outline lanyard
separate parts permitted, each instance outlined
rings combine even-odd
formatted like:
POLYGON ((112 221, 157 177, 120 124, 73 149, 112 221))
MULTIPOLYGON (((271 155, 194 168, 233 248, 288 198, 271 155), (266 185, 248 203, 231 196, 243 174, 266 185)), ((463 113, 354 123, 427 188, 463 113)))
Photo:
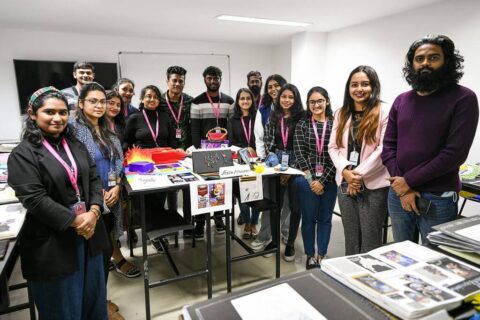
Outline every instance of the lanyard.
POLYGON ((147 116, 147 115, 144 108, 142 111, 146 122, 151 133, 153 140, 154 141, 156 146, 158 146, 157 142, 157 138, 159 133, 159 123, 158 114, 155 110, 156 118, 157 116, 156 123, 156 131, 154 132, 147 116))
POLYGON ((353 152, 354 151, 356 151, 356 145, 357 143, 354 136, 353 127, 353 123, 351 127, 350 126, 350 130, 352 141, 353 152))
POLYGON ((124 109, 124 115, 126 119, 128 116, 128 107, 127 105, 124 109))
POLYGON ((221 100, 221 93, 219 93, 217 108, 216 109, 211 98, 208 93, 207 91, 206 93, 207 97, 211 105, 212 111, 214 114, 216 118, 217 122, 217 127, 221 111, 221 106, 220 108, 221 100))
POLYGON ((248 135, 247 132, 245 124, 243 117, 241 117, 241 121, 243 128, 244 134, 247 141, 247 147, 248 147, 250 142, 252 130, 251 121, 251 117, 249 120, 249 124, 248 135))
POLYGON ((44 146, 56 159, 65 169, 76 194, 78 200, 80 203, 80 191, 77 182, 78 175, 78 171, 76 163, 65 139, 64 137, 61 142, 73 167, 71 167, 67 164, 53 148, 49 142, 45 138, 42 142, 44 146))
POLYGON ((262 105, 263 100, 263 96, 261 95, 258 103, 257 108, 260 108, 262 105))
POLYGON ((114 132, 117 131, 115 129, 115 125, 114 121, 110 122, 109 120, 109 125, 111 130, 114 132))
POLYGON ((281 132, 282 140, 285 152, 287 149, 287 147, 288 139, 289 130, 288 125, 285 131, 284 128, 284 118, 282 115, 281 122, 281 132))
POLYGON ((325 120, 323 127, 321 142, 318 135, 316 123, 313 117, 313 115, 311 119, 312 123, 312 127, 313 127, 316 140, 317 151, 319 155, 319 158, 321 155, 323 150, 324 142, 326 131, 327 124, 327 120, 325 120))
POLYGON ((177 125, 177 129, 179 127, 180 119, 182 111, 183 105, 183 93, 181 97, 180 105, 178 113, 178 117, 176 116, 174 111, 169 101, 168 95, 168 91, 165 96, 166 98, 166 102, 175 121, 177 125))

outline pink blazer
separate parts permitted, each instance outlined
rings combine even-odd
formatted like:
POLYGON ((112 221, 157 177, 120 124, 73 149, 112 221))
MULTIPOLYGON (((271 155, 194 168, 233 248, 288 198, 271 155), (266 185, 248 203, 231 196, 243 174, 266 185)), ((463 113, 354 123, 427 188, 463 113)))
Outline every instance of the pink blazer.
MULTIPOLYGON (((369 189, 377 189, 389 186, 390 182, 386 179, 390 177, 386 167, 382 164, 381 155, 383 147, 383 140, 388 121, 389 113, 387 108, 382 103, 379 115, 379 125, 376 134, 376 144, 367 144, 363 141, 360 157, 360 164, 355 170, 362 175, 365 186, 369 189)), ((338 110, 335 113, 333 125, 333 129, 331 134, 328 148, 330 156, 336 168, 336 182, 339 186, 343 179, 342 174, 343 169, 349 165, 348 156, 348 142, 349 130, 345 130, 342 137, 343 147, 339 148, 336 143, 336 138, 339 121, 338 110)), ((350 128, 351 117, 347 121, 345 128, 350 128)))

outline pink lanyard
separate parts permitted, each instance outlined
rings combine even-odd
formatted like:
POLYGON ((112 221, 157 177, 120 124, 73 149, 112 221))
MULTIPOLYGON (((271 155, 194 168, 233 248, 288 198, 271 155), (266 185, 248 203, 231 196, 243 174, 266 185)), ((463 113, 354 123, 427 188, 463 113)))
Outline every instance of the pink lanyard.
POLYGON ((61 142, 73 167, 71 167, 67 164, 53 148, 49 142, 45 138, 42 142, 44 146, 56 159, 65 169, 76 194, 78 200, 80 203, 80 191, 77 182, 78 175, 78 171, 76 163, 65 139, 64 137, 61 142))
POLYGON ((247 147, 248 147, 250 142, 252 130, 251 130, 252 128, 251 123, 251 119, 249 119, 249 126, 248 135, 247 132, 243 117, 241 117, 241 121, 243 128, 245 137, 247 141, 247 147))
POLYGON ((263 96, 260 96, 259 102, 257 106, 258 110, 261 106, 263 101, 263 96))
POLYGON ((126 119, 128 116, 128 106, 126 106, 124 110, 124 115, 126 119))
POLYGON ((181 98, 180 105, 178 115, 178 119, 169 101, 168 95, 168 91, 165 96, 167 104, 175 121, 177 125, 177 129, 179 127, 180 119, 182 111, 183 105, 183 93, 181 98))
POLYGON ((115 132, 115 126, 114 122, 109 122, 110 129, 114 132, 115 132))
POLYGON ((317 150, 320 158, 321 155, 323 150, 325 134, 326 134, 327 120, 325 120, 323 127, 322 137, 320 142, 317 130, 317 127, 314 119, 312 115, 311 122, 312 120, 312 125, 316 140, 317 150))
POLYGON ((217 127, 218 125, 218 121, 220 117, 221 111, 221 105, 220 107, 221 101, 221 93, 219 93, 219 98, 216 110, 215 107, 211 98, 208 93, 207 91, 206 93, 207 97, 211 105, 212 111, 214 114, 216 118, 217 122, 217 127))
POLYGON ((158 114, 156 110, 155 112, 157 118, 156 123, 156 131, 154 132, 148 118, 146 114, 145 109, 142 110, 146 122, 151 133, 153 140, 154 141, 156 146, 158 146, 157 142, 157 138, 159 133, 159 125, 158 114))
POLYGON ((281 122, 281 134, 284 148, 285 152, 287 149, 288 137, 289 130, 288 126, 284 132, 284 118, 282 115, 281 122))

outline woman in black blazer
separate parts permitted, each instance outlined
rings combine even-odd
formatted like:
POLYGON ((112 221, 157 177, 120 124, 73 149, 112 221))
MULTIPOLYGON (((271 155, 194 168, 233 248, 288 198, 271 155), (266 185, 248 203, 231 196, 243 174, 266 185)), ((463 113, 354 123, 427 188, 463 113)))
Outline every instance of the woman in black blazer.
POLYGON ((83 144, 76 140, 68 124, 68 110, 66 98, 55 88, 47 87, 36 91, 30 99, 22 142, 12 152, 8 160, 8 182, 27 211, 26 218, 19 241, 23 276, 30 283, 40 319, 107 319, 106 292, 103 268, 102 251, 108 248, 108 239, 101 215, 101 210, 103 202, 102 187, 96 168, 83 144))

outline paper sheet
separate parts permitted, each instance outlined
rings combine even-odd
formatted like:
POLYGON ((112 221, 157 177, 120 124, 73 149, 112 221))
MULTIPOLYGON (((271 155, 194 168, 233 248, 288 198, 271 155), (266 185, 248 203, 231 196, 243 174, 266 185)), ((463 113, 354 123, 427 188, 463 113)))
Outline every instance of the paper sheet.
POLYGON ((284 283, 276 286, 253 293, 230 301, 238 313, 243 320, 277 320, 281 319, 296 320, 325 320, 326 318, 321 314, 311 305, 296 291, 288 284, 284 283))
POLYGON ((456 231, 454 232, 460 235, 480 242, 480 224, 478 224, 473 226, 472 226, 462 229, 456 231))

